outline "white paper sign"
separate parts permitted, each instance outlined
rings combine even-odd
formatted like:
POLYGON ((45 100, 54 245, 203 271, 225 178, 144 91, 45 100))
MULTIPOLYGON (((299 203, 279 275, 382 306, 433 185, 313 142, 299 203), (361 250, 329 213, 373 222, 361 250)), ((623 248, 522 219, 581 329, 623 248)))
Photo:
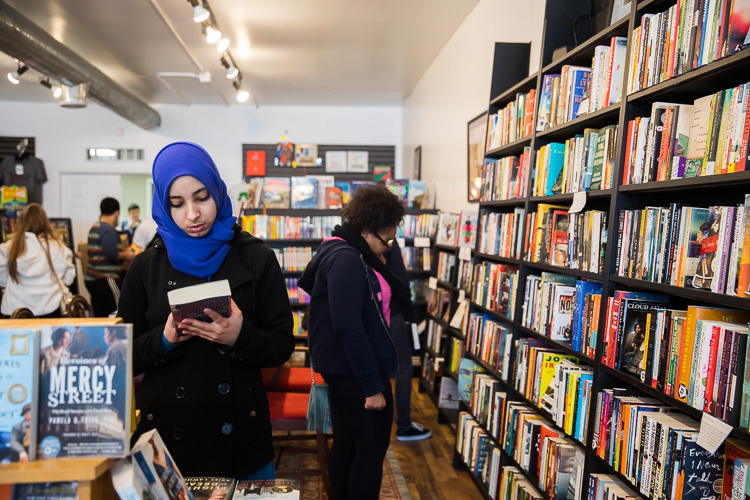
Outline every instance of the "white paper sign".
POLYGON ((584 207, 586 203, 586 191, 580 191, 575 193, 574 192, 573 202, 569 210, 569 213, 577 213, 581 211, 584 207))
POLYGON ((707 451, 713 454, 721 445, 732 431, 732 426, 706 413, 703 412, 697 444, 702 447, 707 451))
POLYGON ((413 345, 415 350, 419 350, 421 347, 419 336, 418 328, 417 324, 413 323, 411 323, 411 327, 413 340, 413 345))
POLYGON ((427 237, 415 237, 414 240, 414 247, 425 248, 429 248, 430 246, 430 239, 427 237))
POLYGON ((434 290, 437 289, 438 281, 436 277, 430 277, 428 281, 428 286, 429 288, 434 290))
POLYGON ((458 301, 461 302, 465 301, 465 290, 461 289, 463 290, 459 290, 458 301))
POLYGON ((471 259, 471 248, 469 247, 460 247, 458 256, 459 260, 470 261, 471 259))
POLYGON ((405 248, 406 244, 405 243, 405 238, 401 237, 397 237, 399 238, 396 238, 398 244, 400 248, 405 248))
POLYGON ((420 334, 425 332, 426 328, 426 320, 422 320, 419 324, 418 327, 418 331, 420 334))
POLYGON ((462 301, 458 306, 456 311, 452 319, 451 318, 450 326, 454 328, 458 329, 462 326, 463 319, 467 306, 468 305, 466 301, 462 301))

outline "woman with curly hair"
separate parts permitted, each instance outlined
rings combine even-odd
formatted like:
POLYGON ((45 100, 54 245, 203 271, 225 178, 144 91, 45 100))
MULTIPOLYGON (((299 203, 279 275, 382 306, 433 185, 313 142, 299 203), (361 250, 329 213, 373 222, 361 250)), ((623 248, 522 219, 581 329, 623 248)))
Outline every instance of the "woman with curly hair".
POLYGON ((401 282, 386 266, 384 254, 392 244, 405 210, 398 198, 383 186, 368 185, 357 188, 350 202, 342 211, 343 224, 334 228, 331 238, 325 240, 299 280, 299 285, 310 294, 308 342, 313 365, 316 371, 322 374, 328 384, 333 440, 329 464, 329 474, 333 496, 336 500, 355 499, 377 499, 380 491, 383 462, 389 445, 393 413, 393 397, 388 375, 398 368, 396 349, 389 330, 391 297, 400 293, 401 282))

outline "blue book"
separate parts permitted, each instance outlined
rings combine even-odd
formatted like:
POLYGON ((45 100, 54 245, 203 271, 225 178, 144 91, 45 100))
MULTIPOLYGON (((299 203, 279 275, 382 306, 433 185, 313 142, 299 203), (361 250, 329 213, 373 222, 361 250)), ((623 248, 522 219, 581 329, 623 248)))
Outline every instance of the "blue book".
POLYGON ((590 79, 591 69, 582 67, 572 67, 570 70, 572 78, 571 101, 568 107, 568 112, 567 121, 575 119, 578 115, 578 110, 587 86, 590 79))
POLYGON ((295 176, 291 178, 291 209, 316 209, 318 196, 317 189, 317 180, 304 176, 295 176))
POLYGON ((549 143, 550 155, 549 163, 547 166, 548 174, 545 189, 545 195, 548 196, 555 194, 553 190, 553 185, 562 171, 565 159, 565 145, 561 143, 549 143))
POLYGON ((560 76, 560 74, 544 74, 539 100, 538 115, 536 127, 536 131, 542 131, 550 127, 551 117, 551 103, 553 82, 555 78, 560 76))
POLYGON ((583 442, 585 438, 585 434, 586 428, 584 403, 588 404, 588 400, 584 401, 586 393, 587 383, 589 384, 589 399, 591 396, 591 386, 593 382, 593 373, 585 373, 580 376, 578 391, 576 416, 577 420, 576 425, 575 436, 579 441, 583 442))
POLYGON ((590 281, 578 280, 576 283, 576 291, 574 307, 573 327, 572 336, 572 343, 571 347, 578 352, 582 352, 584 331, 585 321, 584 314, 586 294, 601 294, 602 287, 602 283, 590 281))

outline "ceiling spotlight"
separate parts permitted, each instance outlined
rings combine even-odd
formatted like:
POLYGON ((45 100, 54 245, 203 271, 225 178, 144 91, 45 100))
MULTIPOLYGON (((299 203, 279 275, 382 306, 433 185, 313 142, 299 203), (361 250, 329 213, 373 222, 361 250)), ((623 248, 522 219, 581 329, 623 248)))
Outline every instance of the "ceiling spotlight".
POLYGON ((193 18, 194 22, 199 23, 209 18, 210 12, 201 5, 197 3, 194 7, 194 16, 193 18))
POLYGON ((207 26, 205 30, 206 40, 209 44, 213 44, 218 42, 221 38, 221 32, 211 26, 207 26))
POLYGON ((9 72, 7 75, 9 81, 14 85, 18 85, 20 81, 20 76, 27 71, 28 71, 29 67, 24 64, 19 62, 17 72, 9 72))
POLYGON ((225 38, 221 38, 217 45, 217 50, 220 54, 221 53, 225 52, 229 46, 230 42, 229 38, 223 37, 225 38))
POLYGON ((40 84, 45 87, 51 90, 54 98, 59 98, 62 93, 62 88, 58 85, 52 85, 48 77, 44 77, 46 78, 40 79, 40 84))
POLYGON ((227 79, 234 79, 239 73, 238 68, 232 64, 228 62, 224 55, 220 60, 221 64, 226 68, 226 75, 227 79))
POLYGON ((236 97, 238 102, 243 103, 247 101, 249 97, 249 92, 241 88, 241 77, 233 82, 233 86, 237 91, 237 95, 236 97))

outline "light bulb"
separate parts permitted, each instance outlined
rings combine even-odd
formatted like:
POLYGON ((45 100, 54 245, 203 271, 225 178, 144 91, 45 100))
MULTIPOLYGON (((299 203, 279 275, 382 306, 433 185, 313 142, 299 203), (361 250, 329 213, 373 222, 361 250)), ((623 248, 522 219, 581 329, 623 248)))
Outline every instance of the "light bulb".
POLYGON ((56 98, 56 99, 60 97, 62 93, 62 89, 59 85, 52 87, 53 97, 56 98))
POLYGON ((206 40, 209 44, 213 44, 218 42, 221 38, 221 32, 218 30, 210 26, 206 27, 206 40))
POLYGON ((227 67, 226 76, 227 79, 231 79, 235 78, 238 75, 239 71, 237 67, 232 66, 227 67))
POLYGON ((247 91, 243 89, 238 91, 237 96, 237 100, 238 102, 243 103, 247 101, 249 97, 249 92, 247 92, 247 91))
POLYGON ((194 5, 194 16, 193 18, 194 22, 199 23, 205 20, 210 16, 210 12, 201 5, 194 5))
POLYGON ((17 85, 18 85, 20 81, 19 79, 20 75, 16 72, 9 72, 7 75, 8 79, 12 84, 17 85))
POLYGON ((225 52, 229 46, 230 42, 229 38, 224 37, 218 42, 217 46, 217 50, 220 54, 221 53, 225 52))

